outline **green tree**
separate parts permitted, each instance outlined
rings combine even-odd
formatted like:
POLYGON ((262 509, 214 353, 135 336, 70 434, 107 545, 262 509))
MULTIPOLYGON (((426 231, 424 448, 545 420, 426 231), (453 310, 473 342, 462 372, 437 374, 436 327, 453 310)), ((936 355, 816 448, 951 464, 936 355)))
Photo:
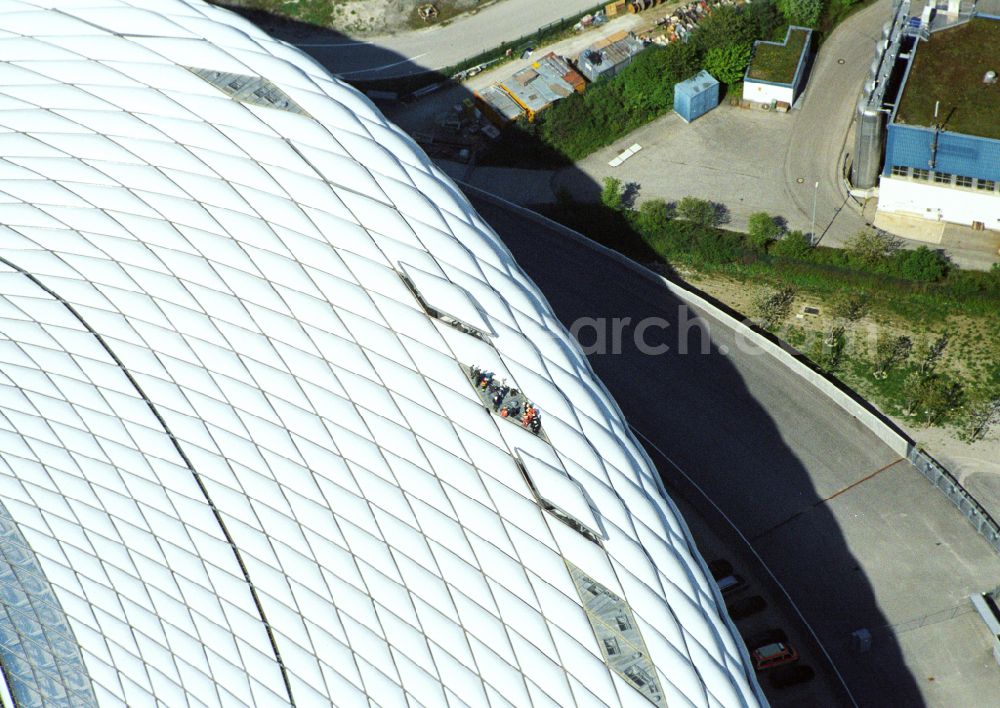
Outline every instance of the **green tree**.
POLYGON ((824 0, 778 0, 777 5, 789 24, 817 28, 824 9, 824 0))
POLYGON ((779 29, 783 27, 786 23, 776 4, 773 0, 759 0, 741 6, 753 35, 753 39, 771 39, 779 29))
POLYGON ((624 189, 621 180, 613 177, 606 177, 603 182, 603 186, 601 196, 601 201, 603 205, 616 211, 623 210, 623 193, 624 189))
POLYGON ((727 47, 736 44, 752 45, 753 40, 766 38, 773 28, 769 29, 767 34, 760 34, 761 27, 758 26, 753 17, 740 6, 732 5, 716 5, 711 13, 702 19, 688 41, 704 55, 713 48, 727 47))
POLYGON ((869 297, 867 293, 862 291, 856 291, 848 293, 840 298, 835 304, 833 309, 836 316, 851 323, 858 321, 866 315, 869 309, 869 297))
POLYGON ((908 417, 914 415, 919 409, 925 397, 926 389, 926 376, 919 370, 913 370, 908 375, 902 387, 903 395, 902 410, 902 414, 908 417))
POLYGON ((682 219, 707 227, 711 227, 716 225, 718 220, 718 213, 716 207, 710 201, 691 196, 686 196, 678 202, 676 209, 678 216, 682 219))
POLYGON ((961 406, 964 395, 962 387, 959 383, 950 381, 940 376, 933 376, 925 381, 923 398, 921 405, 924 421, 927 426, 936 425, 952 411, 961 406))
POLYGON ((950 335, 947 333, 942 333, 928 349, 923 359, 920 364, 919 371, 924 376, 929 376, 934 373, 941 358, 950 340, 950 335))
POLYGON ((780 237, 781 233, 781 229, 773 218, 768 214, 764 212, 757 212, 750 215, 748 222, 748 242, 754 248, 761 251, 766 250, 770 243, 780 237))
POLYGON ((985 438, 993 426, 1000 422, 1000 396, 996 397, 979 396, 972 401, 967 410, 967 415, 962 436, 971 443, 985 438))
POLYGON ((796 230, 787 233, 771 247, 771 253, 780 257, 800 260, 806 258, 812 249, 812 245, 808 237, 803 232, 796 230))
POLYGON ((888 333, 883 333, 878 339, 876 345, 875 367, 873 373, 874 378, 879 379, 887 378, 890 370, 897 365, 906 361, 909 357, 912 350, 912 339, 907 336, 894 336, 888 333))
POLYGON ((847 343, 845 327, 838 325, 825 333, 822 339, 815 344, 811 353, 812 359, 824 369, 829 372, 835 372, 840 366, 847 343))
POLYGON ((731 86, 743 80, 746 69, 749 64, 751 55, 751 45, 742 43, 710 48, 705 55, 704 67, 716 80, 731 86))

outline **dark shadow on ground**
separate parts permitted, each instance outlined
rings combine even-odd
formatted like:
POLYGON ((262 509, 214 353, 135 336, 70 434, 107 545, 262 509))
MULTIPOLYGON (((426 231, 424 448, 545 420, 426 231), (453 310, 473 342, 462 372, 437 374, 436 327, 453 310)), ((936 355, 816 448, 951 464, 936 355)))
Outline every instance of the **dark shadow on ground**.
MULTIPOLYGON (((703 327, 687 320, 694 314, 657 279, 642 274, 510 209, 469 193, 478 211, 493 227, 567 327, 584 318, 630 318, 619 353, 595 353, 588 358, 634 428, 653 444, 647 447, 670 493, 691 503, 707 523, 732 540, 734 557, 744 557, 745 550, 721 517, 672 464, 684 470, 754 544, 788 590, 833 657, 860 704, 876 706, 921 706, 921 694, 891 633, 882 635, 862 661, 854 658, 849 648, 850 632, 861 627, 878 628, 887 625, 870 582, 860 570, 839 525, 815 487, 809 474, 832 464, 858 479, 898 459, 846 413, 833 422, 811 418, 807 387, 776 362, 745 365, 729 351, 728 333, 717 326, 707 338, 703 327), (667 345, 670 350, 656 356, 641 353, 635 339, 636 325, 643 321, 658 323, 644 331, 645 346, 667 345), (769 379, 755 382, 755 390, 767 389, 766 406, 748 387, 747 374, 769 379), (801 520, 792 537, 774 541, 792 521, 801 520), (797 418, 798 427, 789 427, 788 420, 797 418)), ((643 264, 657 259, 655 253, 630 231, 624 219, 605 213, 595 230, 596 212, 578 211, 573 224, 643 264)), ((326 45, 351 41, 335 33, 256 13, 244 13, 277 37, 294 42, 300 37, 321 38, 326 45)), ((788 692, 773 692, 764 679, 760 682, 775 705, 804 705, 788 692)), ((764 570, 752 561, 740 573, 760 584, 770 583, 764 570)), ((786 627, 793 641, 813 644, 803 626, 786 627)), ((821 697, 820 706, 850 704, 844 693, 821 697)), ((379 105, 391 115, 407 109, 397 104, 379 105)), ((593 343, 593 330, 583 330, 583 345, 593 343)), ((820 663, 816 669, 832 677, 832 667, 820 663)), ((572 222, 572 205, 560 212, 572 222)), ((402 57, 386 57, 386 61, 405 61, 402 57)), ((678 277, 664 266, 669 277, 678 277)))

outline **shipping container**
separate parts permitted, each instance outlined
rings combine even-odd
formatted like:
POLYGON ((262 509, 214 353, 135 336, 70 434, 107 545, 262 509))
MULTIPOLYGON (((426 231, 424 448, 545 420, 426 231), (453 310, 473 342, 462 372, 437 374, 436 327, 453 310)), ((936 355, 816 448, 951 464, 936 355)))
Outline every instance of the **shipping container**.
POLYGON ((719 82, 707 72, 703 70, 693 77, 675 85, 674 96, 674 109, 682 119, 689 123, 717 106, 719 101, 719 82))

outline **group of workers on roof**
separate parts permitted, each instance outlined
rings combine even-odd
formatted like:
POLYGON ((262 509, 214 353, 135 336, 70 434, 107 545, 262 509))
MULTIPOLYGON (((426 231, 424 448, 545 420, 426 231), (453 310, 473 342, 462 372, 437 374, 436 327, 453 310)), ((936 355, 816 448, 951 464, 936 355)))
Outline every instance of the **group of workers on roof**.
POLYGON ((494 373, 475 366, 471 368, 471 380, 493 411, 502 417, 516 420, 524 427, 537 435, 541 428, 540 411, 534 404, 528 401, 520 394, 519 390, 510 386, 505 379, 498 381, 494 373))

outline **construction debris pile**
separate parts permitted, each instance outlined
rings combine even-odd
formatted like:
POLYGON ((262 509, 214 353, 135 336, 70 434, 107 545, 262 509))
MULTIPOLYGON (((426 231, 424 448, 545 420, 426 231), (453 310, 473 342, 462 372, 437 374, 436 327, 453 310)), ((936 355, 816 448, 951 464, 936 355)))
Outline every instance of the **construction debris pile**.
POLYGON ((694 0, 676 9, 669 15, 657 21, 657 30, 649 33, 649 41, 662 45, 678 40, 685 41, 689 35, 706 15, 711 13, 714 7, 722 5, 739 5, 744 4, 744 0, 694 0))

